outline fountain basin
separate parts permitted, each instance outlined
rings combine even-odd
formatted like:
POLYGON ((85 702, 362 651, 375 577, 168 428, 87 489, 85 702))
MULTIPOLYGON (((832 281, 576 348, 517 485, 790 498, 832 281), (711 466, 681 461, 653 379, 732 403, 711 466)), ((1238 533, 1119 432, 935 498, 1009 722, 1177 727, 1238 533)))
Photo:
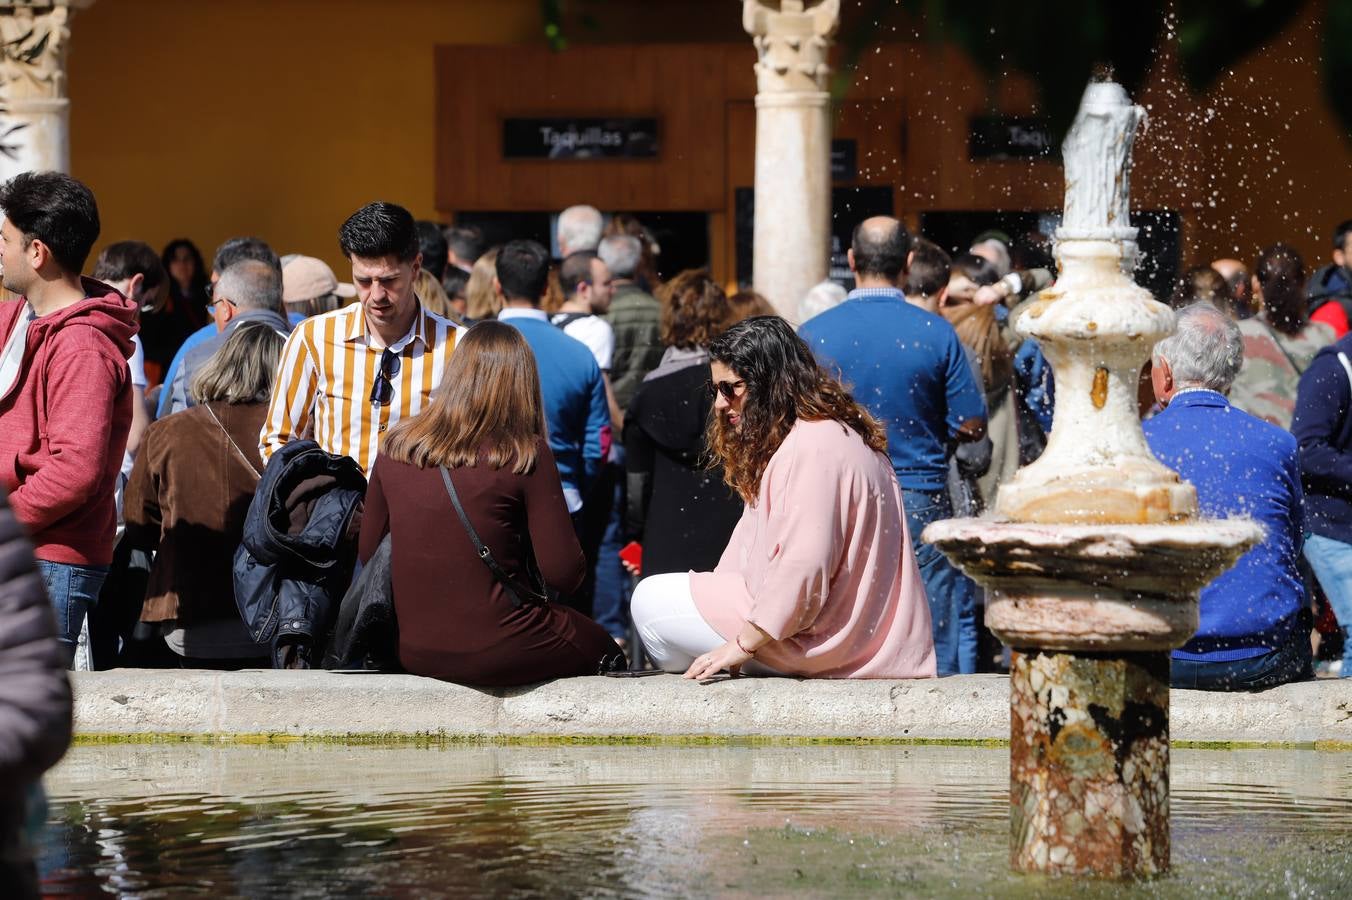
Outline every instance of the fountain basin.
POLYGON ((1249 519, 1197 520, 1165 525, 1050 525, 1010 522, 992 518, 972 518, 933 522, 922 535, 988 591, 986 624, 1001 641, 1015 648, 1124 652, 1169 649, 1184 644, 1198 625, 1198 592, 1264 537, 1263 528, 1249 519))

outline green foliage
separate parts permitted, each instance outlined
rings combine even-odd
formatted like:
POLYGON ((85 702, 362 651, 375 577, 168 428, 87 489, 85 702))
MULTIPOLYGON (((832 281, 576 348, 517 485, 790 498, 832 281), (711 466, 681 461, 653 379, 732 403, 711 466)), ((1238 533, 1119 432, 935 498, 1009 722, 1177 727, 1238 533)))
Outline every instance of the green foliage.
MULTIPOLYGON (((1132 93, 1140 89, 1165 42, 1172 42, 1178 51, 1183 74, 1192 87, 1203 91, 1234 64, 1272 38, 1297 15, 1302 5, 1294 0, 1056 0, 1028 0, 1012 5, 1004 0, 859 0, 858 12, 841 38, 846 70, 876 41, 884 25, 903 16, 924 39, 958 45, 993 78, 1008 69, 1024 73, 1038 84, 1044 110, 1058 130, 1064 130, 1072 120, 1085 84, 1098 71, 1107 70, 1132 93)), ((1352 68, 1352 0, 1329 0, 1325 75, 1333 79, 1335 65, 1352 68)), ((1330 92, 1346 125, 1352 131, 1352 92, 1330 92)))
MULTIPOLYGON (((847 94, 857 62, 884 35, 918 35, 937 43, 955 43, 993 78, 1010 69, 1030 76, 1039 88, 1044 110, 1059 132, 1071 123, 1085 84, 1097 71, 1106 69, 1132 93, 1138 91, 1156 60, 1163 41, 1172 42, 1178 51, 1182 72, 1192 88, 1204 91, 1244 56, 1257 50, 1294 19, 1303 7, 1299 0, 1026 0, 1012 5, 1008 0, 845 0, 845 29, 840 37, 843 58, 832 87, 837 97, 847 94), (894 33, 889 26, 899 23, 907 27, 894 33)), ((1323 77, 1329 100, 1347 131, 1352 134, 1352 0, 1328 0, 1323 5, 1323 77)), ((565 50, 565 0, 540 0, 543 33, 552 50, 565 50)), ((586 27, 597 27, 591 16, 577 17, 586 27)), ((727 15, 739 14, 729 0, 727 15)))
POLYGON ((1328 0, 1324 11, 1322 56, 1324 85, 1328 100, 1347 132, 1352 133, 1352 0, 1328 0))

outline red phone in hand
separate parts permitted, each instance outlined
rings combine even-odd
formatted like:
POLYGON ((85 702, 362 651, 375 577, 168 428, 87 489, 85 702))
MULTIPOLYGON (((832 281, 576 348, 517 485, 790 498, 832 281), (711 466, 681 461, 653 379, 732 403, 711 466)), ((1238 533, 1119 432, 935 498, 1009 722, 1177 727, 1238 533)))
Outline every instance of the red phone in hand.
POLYGON ((641 574, 642 564, 642 545, 636 541, 632 541, 617 553, 622 561, 629 564, 633 568, 635 576, 641 574))

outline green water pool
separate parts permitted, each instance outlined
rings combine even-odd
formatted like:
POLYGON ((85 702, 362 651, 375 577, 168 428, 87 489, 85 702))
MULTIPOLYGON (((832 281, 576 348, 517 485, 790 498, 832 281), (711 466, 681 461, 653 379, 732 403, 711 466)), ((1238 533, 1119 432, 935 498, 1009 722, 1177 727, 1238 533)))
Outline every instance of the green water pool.
POLYGON ((51 807, 39 863, 47 896, 208 897, 830 897, 855 896, 1023 897, 1346 897, 1352 880, 1352 753, 1290 750, 1174 750, 1172 771, 1173 874, 1130 886, 1013 876, 1007 870, 1007 750, 996 748, 925 746, 461 746, 405 748, 329 745, 241 746, 120 744, 76 747, 46 781, 51 807))

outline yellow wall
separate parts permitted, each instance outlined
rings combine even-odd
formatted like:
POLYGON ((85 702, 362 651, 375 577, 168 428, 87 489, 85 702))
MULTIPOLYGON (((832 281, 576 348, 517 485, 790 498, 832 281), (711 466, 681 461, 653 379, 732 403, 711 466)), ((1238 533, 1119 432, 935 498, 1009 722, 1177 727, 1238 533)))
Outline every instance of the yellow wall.
MULTIPOLYGON (((438 44, 498 44, 542 41, 538 0, 100 0, 74 19, 69 66, 73 174, 91 185, 99 201, 105 243, 135 237, 159 247, 176 236, 190 236, 208 257, 227 236, 257 233, 282 253, 300 252, 325 258, 344 277, 336 236, 340 223, 361 204, 380 198, 404 204, 418 216, 434 217, 434 47, 438 44)), ((666 41, 740 33, 740 18, 728 0, 687 0, 644 15, 647 0, 592 0, 586 7, 602 17, 606 39, 636 39, 663 31, 666 41), (727 20, 711 30, 704 15, 673 15, 678 27, 658 25, 678 6, 725 11, 727 20)), ((572 30, 577 40, 595 36, 582 25, 572 30)), ((529 78, 531 73, 501 72, 503 78, 529 78)))

